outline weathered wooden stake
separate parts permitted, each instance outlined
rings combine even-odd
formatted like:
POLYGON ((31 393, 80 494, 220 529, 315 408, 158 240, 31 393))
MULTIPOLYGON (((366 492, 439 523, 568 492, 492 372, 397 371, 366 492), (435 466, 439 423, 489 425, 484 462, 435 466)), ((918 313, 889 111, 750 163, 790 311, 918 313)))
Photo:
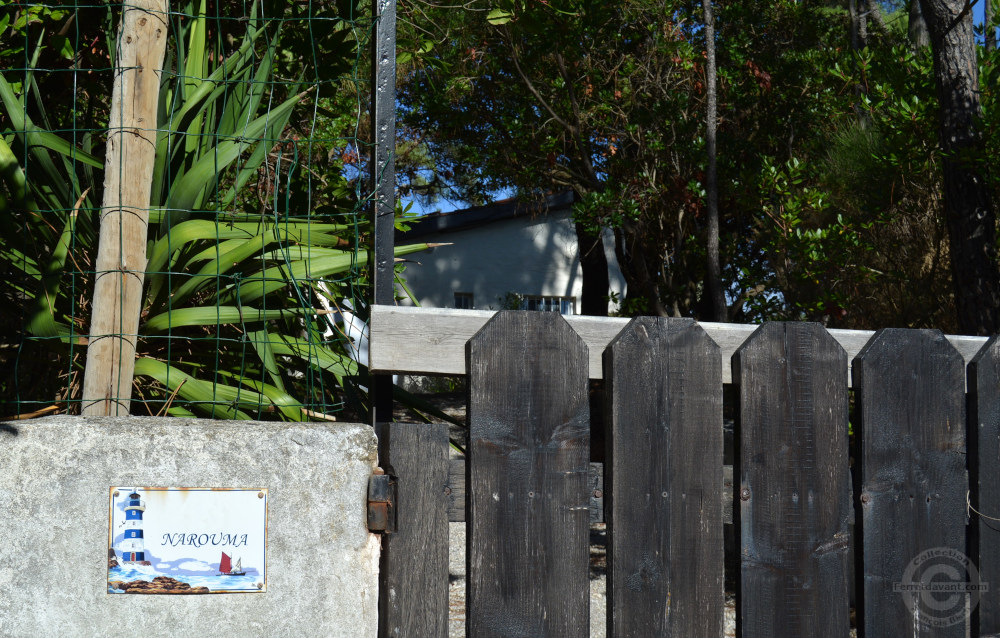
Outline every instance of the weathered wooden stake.
POLYGON ((105 178, 87 363, 84 378, 82 415, 128 415, 130 401, 146 254, 148 215, 155 150, 157 104, 167 37, 167 18, 168 0, 132 0, 124 6, 117 44, 116 61, 105 166, 105 178))

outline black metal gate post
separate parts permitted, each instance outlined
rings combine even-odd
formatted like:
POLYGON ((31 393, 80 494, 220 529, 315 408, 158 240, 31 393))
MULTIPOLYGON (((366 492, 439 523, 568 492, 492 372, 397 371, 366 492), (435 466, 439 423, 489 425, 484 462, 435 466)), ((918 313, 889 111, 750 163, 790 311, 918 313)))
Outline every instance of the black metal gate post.
MULTIPOLYGON (((395 193, 394 153, 395 149, 396 53, 396 0, 375 0, 372 55, 371 106, 372 151, 370 164, 372 189, 373 261, 371 265, 372 281, 372 304, 394 305, 394 227, 395 193)), ((392 420, 392 383, 390 375, 374 375, 370 390, 372 424, 392 420)))

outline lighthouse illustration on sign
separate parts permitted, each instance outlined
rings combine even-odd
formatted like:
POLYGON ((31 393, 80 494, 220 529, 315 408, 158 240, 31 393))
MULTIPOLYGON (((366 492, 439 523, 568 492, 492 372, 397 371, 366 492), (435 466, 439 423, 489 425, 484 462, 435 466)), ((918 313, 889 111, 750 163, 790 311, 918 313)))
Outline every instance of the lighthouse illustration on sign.
POLYGON ((142 526, 145 503, 141 498, 136 489, 128 495, 128 499, 125 505, 124 537, 119 546, 119 550, 122 561, 127 562, 138 562, 145 561, 144 543, 142 526))

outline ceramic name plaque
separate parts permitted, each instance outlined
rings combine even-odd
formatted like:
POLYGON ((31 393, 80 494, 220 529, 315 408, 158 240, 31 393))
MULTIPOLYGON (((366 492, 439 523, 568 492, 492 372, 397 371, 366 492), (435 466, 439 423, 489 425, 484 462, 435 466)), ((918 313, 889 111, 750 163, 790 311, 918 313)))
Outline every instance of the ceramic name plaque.
POLYGON ((108 593, 153 594, 204 594, 266 591, 267 489, 193 488, 171 487, 111 487, 108 565, 108 593))

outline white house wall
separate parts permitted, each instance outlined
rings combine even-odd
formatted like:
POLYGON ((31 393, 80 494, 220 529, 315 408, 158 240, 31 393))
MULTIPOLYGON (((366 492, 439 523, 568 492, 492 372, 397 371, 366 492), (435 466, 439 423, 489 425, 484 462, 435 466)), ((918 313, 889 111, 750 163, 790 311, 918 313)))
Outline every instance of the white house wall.
MULTIPOLYGON (((408 263, 403 278, 421 306, 447 308, 454 307, 455 292, 472 293, 475 309, 499 309, 507 292, 524 295, 575 297, 575 312, 579 314, 582 289, 582 277, 576 233, 568 210, 532 217, 518 217, 493 222, 479 226, 421 236, 419 242, 452 244, 409 256, 415 263, 408 263)), ((625 285, 615 257, 612 237, 608 232, 603 241, 609 264, 610 290, 621 294, 625 285)))

